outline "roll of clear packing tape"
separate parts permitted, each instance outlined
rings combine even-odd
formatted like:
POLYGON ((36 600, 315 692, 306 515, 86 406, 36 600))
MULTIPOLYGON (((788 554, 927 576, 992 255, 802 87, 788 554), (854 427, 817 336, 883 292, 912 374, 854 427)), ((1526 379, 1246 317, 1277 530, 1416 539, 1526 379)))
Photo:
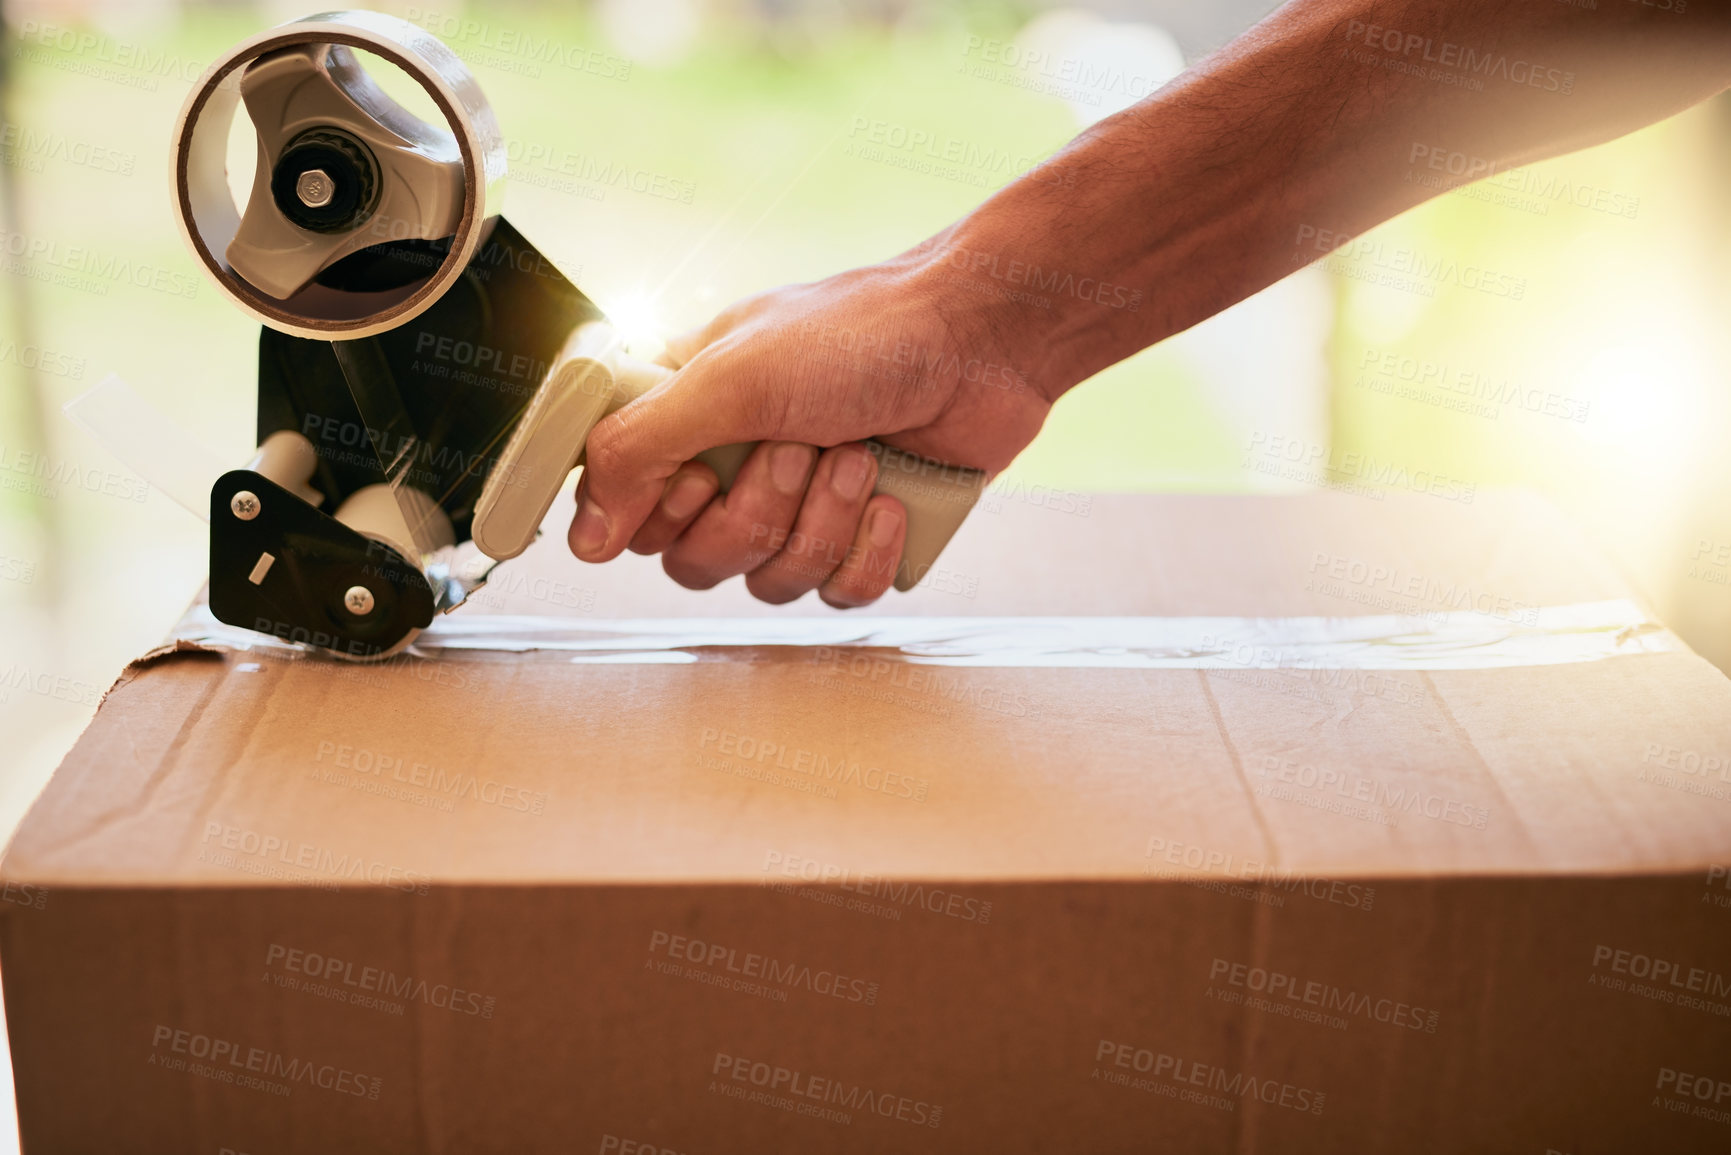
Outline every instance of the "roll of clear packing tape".
MULTIPOLYGON (((374 12, 344 10, 289 22, 245 41, 213 62, 194 86, 178 118, 172 148, 174 181, 173 202, 183 236, 208 275, 243 311, 273 329, 308 339, 339 340, 370 336, 405 324, 438 300, 462 274, 498 214, 506 170, 506 143, 481 89, 462 61, 440 39, 404 20, 374 12), (256 60, 308 47, 335 46, 319 59, 333 72, 342 69, 358 119, 383 115, 385 130, 419 131, 427 127, 380 92, 351 54, 356 50, 382 58, 411 77, 443 114, 461 171, 460 206, 450 205, 453 226, 439 266, 422 279, 386 291, 352 292, 311 283, 284 297, 274 296, 235 271, 226 255, 243 223, 226 178, 229 138, 246 71, 256 60)), ((387 226, 375 240, 398 239, 387 226)), ((268 181, 272 174, 259 171, 254 182, 268 181)))

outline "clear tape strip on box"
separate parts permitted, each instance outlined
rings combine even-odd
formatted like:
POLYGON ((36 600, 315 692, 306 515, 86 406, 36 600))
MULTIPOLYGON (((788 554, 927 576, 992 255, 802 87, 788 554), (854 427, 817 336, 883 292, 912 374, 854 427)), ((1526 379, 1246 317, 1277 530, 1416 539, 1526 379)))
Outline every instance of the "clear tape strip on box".
MULTIPOLYGON (((551 652, 581 663, 660 664, 726 659, 739 650, 769 647, 826 647, 890 656, 911 664, 959 667, 1245 670, 1476 670, 1572 664, 1633 655, 1686 651, 1686 645, 1631 601, 1616 600, 1528 609, 1516 621, 1474 611, 1344 617, 878 617, 701 619, 625 619, 603 622, 502 615, 438 618, 408 652, 426 659, 464 651, 551 652)), ((167 647, 313 655, 302 646, 223 625, 201 604, 192 608, 172 633, 167 647)))

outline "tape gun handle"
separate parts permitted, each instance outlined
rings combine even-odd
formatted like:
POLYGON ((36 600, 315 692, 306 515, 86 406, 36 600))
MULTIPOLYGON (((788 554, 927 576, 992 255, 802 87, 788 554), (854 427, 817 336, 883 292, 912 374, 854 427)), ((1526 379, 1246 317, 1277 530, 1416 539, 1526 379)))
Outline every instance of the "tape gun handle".
POLYGON ((594 324, 578 327, 567 340, 488 475, 471 524, 471 538, 485 555, 501 562, 519 555, 531 544, 567 476, 579 464, 588 433, 609 409, 615 390, 616 341, 608 325, 594 324))
MULTIPOLYGON (((925 576, 980 496, 986 479, 980 470, 942 465, 871 439, 864 444, 877 460, 879 468, 874 493, 894 496, 907 511, 907 532, 894 583, 897 590, 908 591, 925 576)), ((670 377, 673 370, 618 352, 615 362, 615 386, 608 408, 609 414, 625 406, 670 377)), ((727 491, 757 443, 737 443, 705 450, 696 457, 715 470, 723 491, 727 491)))

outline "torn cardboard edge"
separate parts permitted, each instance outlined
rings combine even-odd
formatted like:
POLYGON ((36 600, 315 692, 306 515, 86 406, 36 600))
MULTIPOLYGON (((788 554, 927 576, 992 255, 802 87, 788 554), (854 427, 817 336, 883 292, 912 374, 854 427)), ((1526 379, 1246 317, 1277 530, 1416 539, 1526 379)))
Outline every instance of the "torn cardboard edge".
MULTIPOLYGON (((713 618, 633 619, 587 622, 565 618, 495 615, 438 618, 405 653, 423 659, 452 652, 565 653, 572 662, 636 664, 692 663, 715 651, 762 647, 817 647, 885 651, 910 664, 996 668, 1472 670, 1573 664, 1629 655, 1687 651, 1683 642, 1630 600, 1618 600, 1531 608, 1508 618, 1472 611, 1345 617, 1049 617, 713 618)), ((136 667, 179 652, 247 652, 345 661, 291 639, 220 623, 203 603, 193 605, 171 632, 169 641, 135 662, 136 667)))
POLYGON ((171 640, 149 650, 130 661, 103 694, 98 703, 98 710, 110 695, 136 678, 145 670, 176 657, 192 657, 214 659, 221 659, 228 651, 222 647, 185 638, 171 638, 171 640))

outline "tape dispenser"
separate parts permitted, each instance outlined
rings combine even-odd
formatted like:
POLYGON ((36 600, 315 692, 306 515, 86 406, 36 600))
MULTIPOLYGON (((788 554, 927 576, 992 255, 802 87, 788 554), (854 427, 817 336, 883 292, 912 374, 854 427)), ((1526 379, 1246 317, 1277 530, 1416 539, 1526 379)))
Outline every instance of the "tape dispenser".
MULTIPOLYGON (((246 41, 213 63, 188 96, 174 137, 175 208, 183 234, 206 273, 228 298, 263 325, 259 347, 257 453, 247 467, 222 474, 210 492, 210 610, 219 620, 363 660, 390 656, 483 585, 492 566, 527 548, 597 421, 649 391, 671 371, 630 357, 603 313, 499 213, 506 172, 505 139, 476 81, 453 51, 425 29, 384 14, 348 10, 295 20, 246 41), (243 209, 226 179, 228 147, 237 106, 243 106, 257 138, 256 171, 243 209), (398 68, 423 90, 444 121, 430 124, 388 95, 363 64, 366 53, 398 68)), ((943 466, 873 442, 880 466, 877 491, 899 497, 909 510, 907 541, 894 584, 905 591, 921 578, 975 503, 985 478, 979 471, 943 466)), ((753 446, 733 444, 702 454, 727 488, 753 446)))

